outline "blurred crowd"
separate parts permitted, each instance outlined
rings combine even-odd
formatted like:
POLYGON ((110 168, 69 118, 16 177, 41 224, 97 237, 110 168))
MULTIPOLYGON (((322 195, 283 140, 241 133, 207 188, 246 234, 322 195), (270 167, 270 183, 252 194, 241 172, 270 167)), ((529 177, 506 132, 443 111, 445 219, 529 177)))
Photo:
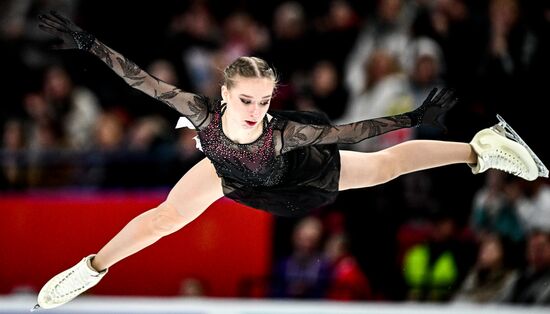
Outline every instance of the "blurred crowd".
MULTIPOLYGON (((413 138, 469 141, 477 130, 496 124, 495 114, 501 114, 543 160, 550 160, 545 141, 541 111, 545 101, 550 55, 550 4, 546 1, 492 0, 392 0, 254 1, 176 0, 128 2, 99 0, 11 0, 0 2, 0 66, 4 78, 0 114, 0 193, 57 188, 124 188, 172 186, 203 154, 195 148, 194 131, 185 129, 174 130, 177 112, 131 88, 98 59, 80 51, 54 50, 55 41, 37 28, 37 14, 56 9, 156 77, 188 91, 219 98, 222 69, 238 56, 251 55, 262 57, 277 70, 280 80, 271 109, 323 111, 337 124, 396 114, 415 109, 433 87, 453 87, 461 100, 444 118, 447 131, 425 127, 397 131, 344 148, 372 152, 413 138)), ((274 240, 274 269, 264 296, 350 300, 400 300, 550 304, 550 188, 546 179, 527 183, 495 171, 473 177, 466 166, 460 165, 406 175, 383 186, 343 192, 336 203, 301 220, 277 218, 274 240)), ((194 281, 189 281, 190 290, 199 291, 194 281)))

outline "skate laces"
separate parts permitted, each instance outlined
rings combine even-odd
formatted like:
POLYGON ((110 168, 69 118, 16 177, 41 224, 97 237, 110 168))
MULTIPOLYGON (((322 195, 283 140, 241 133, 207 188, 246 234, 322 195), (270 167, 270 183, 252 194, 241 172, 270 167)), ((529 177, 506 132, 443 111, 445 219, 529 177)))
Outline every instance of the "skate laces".
POLYGON ((486 153, 482 157, 488 168, 492 168, 507 172, 513 175, 519 176, 527 171, 526 166, 517 158, 513 155, 502 150, 498 148, 493 150, 486 153))
POLYGON ((86 269, 87 265, 85 260, 84 265, 80 265, 76 267, 71 270, 55 285, 51 294, 52 299, 60 301, 65 300, 79 294, 87 289, 87 288, 101 277, 100 274, 92 275, 89 270, 86 269))

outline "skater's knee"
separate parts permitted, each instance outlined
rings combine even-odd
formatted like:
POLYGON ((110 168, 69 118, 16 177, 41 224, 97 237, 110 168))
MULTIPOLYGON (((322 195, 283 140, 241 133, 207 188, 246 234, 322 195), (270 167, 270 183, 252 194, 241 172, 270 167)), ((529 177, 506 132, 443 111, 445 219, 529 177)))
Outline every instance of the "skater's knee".
POLYGON ((183 217, 179 214, 177 209, 174 205, 164 202, 152 211, 151 220, 151 224, 152 230, 156 235, 164 236, 172 233, 176 231, 181 228, 182 224, 183 217))

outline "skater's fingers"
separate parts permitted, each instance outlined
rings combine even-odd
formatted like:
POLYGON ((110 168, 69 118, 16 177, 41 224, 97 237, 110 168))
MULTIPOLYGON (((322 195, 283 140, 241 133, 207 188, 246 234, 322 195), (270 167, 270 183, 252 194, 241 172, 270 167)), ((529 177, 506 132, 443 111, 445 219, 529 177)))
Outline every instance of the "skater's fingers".
POLYGON ((426 101, 431 101, 434 95, 437 93, 438 89, 439 88, 433 88, 430 92, 426 98, 426 101))
POLYGON ((454 90, 450 89, 449 89, 442 97, 439 103, 441 104, 441 107, 445 107, 448 102, 454 97, 454 90))
POLYGON ((59 37, 63 36, 63 34, 64 32, 52 27, 48 26, 44 24, 40 24, 38 25, 39 29, 40 29, 52 35, 59 37))
POLYGON ((51 14, 47 13, 48 14, 40 14, 39 13, 38 18, 42 21, 46 20, 51 22, 52 23, 63 25, 62 21, 61 21, 57 18, 51 14))
POLYGON ((65 20, 55 11, 52 10, 47 14, 45 16, 54 21, 65 26, 67 26, 67 24, 65 20))
POLYGON ((49 12, 51 13, 51 14, 67 25, 71 25, 72 23, 68 18, 56 11, 53 10, 49 12))
POLYGON ((57 33, 56 35, 60 36, 62 34, 66 33, 66 30, 63 28, 58 27, 54 25, 49 24, 44 22, 43 22, 39 24, 39 28, 41 26, 44 28, 48 28, 56 31, 57 33))
POLYGON ((448 90, 447 88, 443 88, 432 100, 432 103, 436 104, 439 103, 441 98, 446 94, 448 90))
POLYGON ((57 29, 61 31, 66 31, 66 27, 62 24, 52 19, 42 15, 43 16, 39 16, 40 22, 40 23, 45 24, 50 27, 57 29))

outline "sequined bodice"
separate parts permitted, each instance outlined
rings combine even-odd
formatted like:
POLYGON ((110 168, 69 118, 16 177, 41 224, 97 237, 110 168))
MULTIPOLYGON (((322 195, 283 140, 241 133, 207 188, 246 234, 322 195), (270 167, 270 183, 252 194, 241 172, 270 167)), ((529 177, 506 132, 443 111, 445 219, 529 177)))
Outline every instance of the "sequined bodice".
POLYGON ((222 111, 220 109, 213 111, 210 123, 198 132, 203 152, 212 162, 219 176, 225 179, 234 180, 250 186, 273 186, 279 184, 282 180, 286 172, 285 159, 283 155, 279 155, 275 153, 274 137, 273 121, 264 120, 263 132, 259 138, 252 143, 244 144, 235 143, 224 134, 221 121, 222 111))

